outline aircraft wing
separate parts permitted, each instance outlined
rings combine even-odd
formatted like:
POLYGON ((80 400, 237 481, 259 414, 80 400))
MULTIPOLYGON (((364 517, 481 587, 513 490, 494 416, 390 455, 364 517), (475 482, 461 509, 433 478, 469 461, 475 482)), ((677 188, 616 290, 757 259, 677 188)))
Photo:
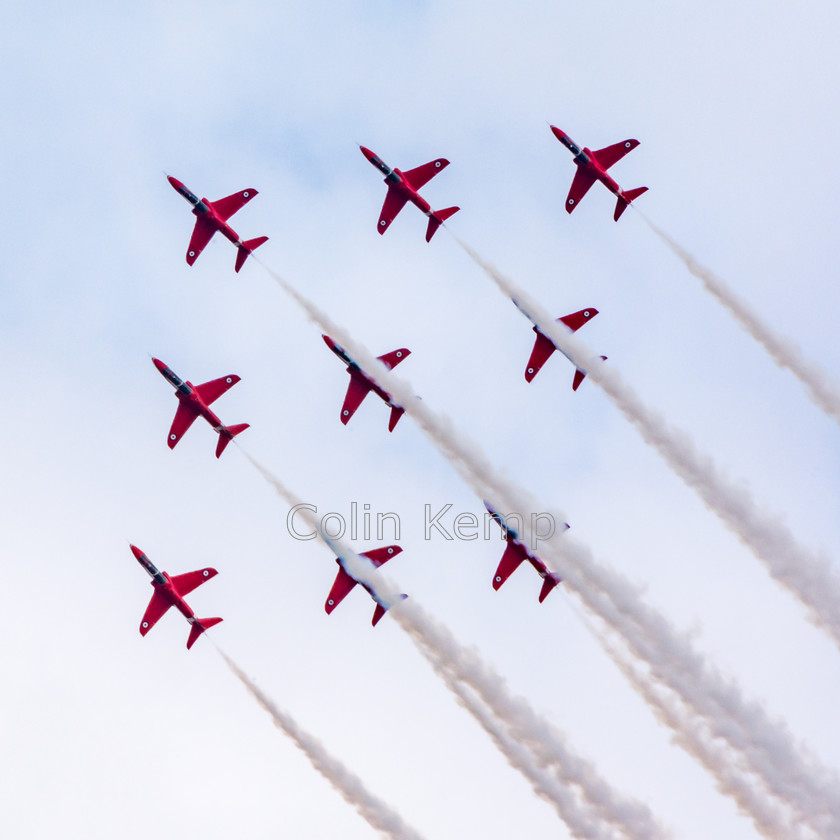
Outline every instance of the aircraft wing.
POLYGON ((178 594, 184 597, 194 590, 200 585, 218 574, 217 569, 209 568, 199 570, 190 572, 175 576, 170 577, 170 580, 178 594))
POLYGON ((596 180, 596 176, 586 169, 578 167, 573 180, 566 202, 566 210, 570 214, 582 199, 596 180))
POLYGON ((332 587, 325 603, 325 612, 330 615, 335 608, 357 584, 357 581, 353 578, 340 566, 338 574, 332 587))
POLYGON ((239 382, 241 378, 237 375, 229 375, 194 387, 201 398, 208 406, 222 395, 234 385, 239 382))
POLYGON ((377 569, 394 556, 402 552, 401 546, 393 545, 361 553, 360 556, 368 558, 377 569))
POLYGON ((378 223, 379 234, 383 234, 388 227, 405 205, 407 198, 391 186, 389 186, 378 223))
POLYGON ((193 423, 199 414, 180 400, 169 434, 168 441, 169 448, 173 449, 193 423))
POLYGON ((210 203, 213 208, 220 217, 225 221, 234 214, 253 198, 258 194, 257 190, 249 188, 216 201, 210 203))
POLYGON ((536 328, 534 328, 537 335, 536 341, 526 368, 525 375, 526 382, 531 382, 556 349, 552 341, 548 338, 536 328))
POLYGON ((409 355, 411 351, 406 348, 402 348, 380 356, 378 358, 389 370, 395 367, 409 355))
POLYGON ((171 605, 168 599, 164 596, 160 590, 155 589, 154 593, 141 621, 140 628, 140 635, 145 636, 165 613, 171 605))
POLYGON ((522 547, 512 542, 508 542, 507 546, 495 574, 493 581, 493 589, 497 591, 508 578, 519 566, 525 558, 525 553, 522 547))
POLYGON ((634 139, 629 139, 593 152, 594 156, 604 169, 608 169, 639 145, 639 141, 634 139))
POLYGON ((197 219, 188 248, 186 260, 191 267, 209 242, 216 230, 214 226, 202 216, 197 219))
POLYGON ((415 168, 402 173, 404 177, 413 189, 418 190, 451 163, 446 159, 440 158, 415 168))
POLYGON ((371 389, 371 385, 359 372, 354 370, 350 375, 350 382, 342 409, 341 414, 341 422, 346 425, 371 389))
POLYGON ((598 314, 598 310, 592 307, 561 317, 559 320, 561 322, 573 332, 577 331, 581 327, 589 320, 593 317, 598 314))

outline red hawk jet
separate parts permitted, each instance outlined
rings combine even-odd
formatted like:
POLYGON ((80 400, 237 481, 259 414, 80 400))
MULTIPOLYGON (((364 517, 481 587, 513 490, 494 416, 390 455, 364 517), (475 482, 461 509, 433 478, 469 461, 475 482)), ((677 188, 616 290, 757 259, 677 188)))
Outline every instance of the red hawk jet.
MULTIPOLYGON (((525 371, 525 378, 527 382, 531 382, 552 354, 559 349, 545 334, 540 331, 534 320, 516 299, 511 299, 517 308, 532 322, 537 338, 525 371)), ((593 317, 598 314, 598 310, 594 308, 587 308, 556 319, 574 333, 593 317)), ((572 388, 576 391, 586 375, 586 371, 576 368, 572 388)), ((562 350, 558 351, 575 364, 572 359, 562 350)), ((607 356, 601 356, 601 360, 606 360, 607 356)))
POLYGON ((449 164, 448 160, 441 158, 405 172, 388 166, 375 153, 363 146, 359 146, 363 155, 386 176, 384 181, 389 186, 378 223, 378 232, 382 235, 409 200, 429 217, 425 241, 429 242, 440 225, 460 209, 457 205, 434 212, 427 201, 419 195, 418 190, 449 164))
POLYGON ((228 219, 259 193, 254 189, 246 189, 211 203, 207 198, 198 199, 182 182, 171 176, 166 177, 175 190, 194 206, 193 213, 197 218, 186 256, 186 261, 191 267, 216 232, 220 232, 238 248, 234 270, 238 273, 247 258, 255 249, 268 240, 266 236, 254 238, 243 242, 235 231, 227 223, 228 219))
MULTIPOLYGON (((526 559, 543 579, 543 583, 538 602, 543 602, 552 589, 563 580, 560 576, 548 570, 545 564, 522 543, 518 535, 492 507, 486 500, 485 506, 492 517, 502 529, 507 545, 493 579, 493 588, 497 591, 508 578, 520 565, 526 559)), ((570 527, 566 523, 565 530, 570 527)))
MULTIPOLYGON (((358 364, 349 357, 344 349, 328 336, 321 335, 326 344, 344 363, 348 365, 347 370, 350 375, 350 381, 344 403, 341 412, 341 422, 346 425, 367 395, 371 391, 381 398, 391 409, 389 424, 389 431, 393 431, 398 421, 406 409, 392 402, 391 396, 376 385, 361 369, 358 364)), ((401 348, 378 357, 389 370, 394 368, 409 355, 411 351, 405 348, 401 348)))
POLYGON ((159 359, 153 358, 155 366, 168 382, 176 388, 175 394, 179 402, 168 438, 168 447, 173 449, 199 415, 207 420, 219 436, 216 451, 216 458, 220 456, 232 438, 249 428, 249 424, 241 424, 225 427, 209 406, 241 379, 238 375, 230 375, 196 386, 188 381, 183 381, 159 359))
POLYGON ((186 603, 184 597, 208 580, 217 575, 217 571, 211 567, 171 577, 168 573, 159 571, 144 553, 137 546, 131 545, 131 550, 138 561, 146 570, 152 578, 153 596, 143 616, 140 626, 140 635, 145 636, 170 607, 175 606, 187 619, 191 626, 187 646, 189 650, 204 631, 221 622, 222 618, 196 618, 194 612, 186 603))
POLYGON ((588 148, 581 149, 569 136, 555 126, 550 126, 556 138, 572 152, 577 169, 566 202, 566 211, 571 213, 596 180, 604 184, 618 198, 613 220, 618 221, 628 204, 648 190, 647 186, 624 192, 606 171, 640 144, 637 139, 629 139, 593 152, 588 148))
MULTIPOLYGON (((358 583, 368 592, 377 604, 372 619, 372 626, 376 625, 391 605, 383 604, 367 584, 355 578, 347 569, 343 558, 338 557, 336 561, 340 568, 337 576, 325 603, 325 611, 329 615, 358 583)), ((362 553, 358 556, 368 558, 375 568, 379 568, 395 555, 400 554, 402 550, 397 544, 362 553)), ((400 600, 406 599, 408 595, 400 594, 400 600)))

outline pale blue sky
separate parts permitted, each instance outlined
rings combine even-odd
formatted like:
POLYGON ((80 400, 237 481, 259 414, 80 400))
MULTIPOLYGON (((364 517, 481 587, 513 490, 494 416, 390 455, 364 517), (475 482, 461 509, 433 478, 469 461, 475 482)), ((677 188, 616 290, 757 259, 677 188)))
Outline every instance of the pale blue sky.
POLYGON ((0 812, 9 837, 152 835, 369 838, 374 833, 320 778, 236 683, 205 639, 186 653, 187 624, 169 615, 144 640, 136 630, 151 591, 127 544, 134 542, 170 574, 212 564, 220 575, 189 598, 197 613, 225 617, 212 635, 274 698, 427 837, 567 837, 566 829, 492 747, 389 618, 370 628, 371 600, 356 591, 328 618, 322 607, 337 568, 326 550, 285 533, 286 508, 233 446, 217 463, 212 432, 198 423, 172 453, 165 444, 176 401, 147 356, 150 352, 196 383, 237 372, 243 380, 216 405, 223 422, 251 422, 240 443, 318 510, 349 513, 351 501, 401 514, 403 552, 387 566, 392 579, 486 658, 625 793, 641 798, 682 838, 754 838, 755 830, 657 724, 577 618, 561 586, 539 606, 539 578, 524 567, 497 593, 490 588, 501 545, 423 540, 423 505, 482 513, 481 503, 407 417, 388 435, 386 407, 371 397, 345 429, 338 418, 348 379, 313 327, 255 263, 234 274, 234 248, 217 236, 192 269, 183 262, 193 219, 162 170, 211 200, 250 186, 261 194, 231 220, 243 237, 271 236, 259 256, 313 299, 377 355, 405 345, 413 353, 397 371, 508 474, 571 523, 575 537, 646 590, 646 600, 696 637, 697 646, 831 767, 840 767, 838 652, 739 543, 668 470, 590 381, 571 392, 572 366, 558 354, 529 386, 522 376, 534 338, 529 325, 443 231, 424 243, 425 219, 409 206, 382 238, 375 229, 385 189, 358 142, 404 170, 444 155, 452 164, 423 190, 434 207, 462 205, 449 227, 559 316, 592 305, 601 313, 578 335, 811 547, 838 556, 838 430, 709 297, 632 211, 614 224, 612 196, 596 186, 571 217, 562 207, 575 167, 547 123, 594 149, 634 136, 642 144, 612 170, 622 187, 649 186, 638 205, 834 376, 838 376, 836 257, 838 10, 829 3, 682 3, 677 8, 644 1, 625 4, 347 3, 163 3, 138 6, 31 4, 8 11, 0 40, 4 259, 0 321, 6 436, 0 510, 0 618, 7 689, 0 701, 0 812))

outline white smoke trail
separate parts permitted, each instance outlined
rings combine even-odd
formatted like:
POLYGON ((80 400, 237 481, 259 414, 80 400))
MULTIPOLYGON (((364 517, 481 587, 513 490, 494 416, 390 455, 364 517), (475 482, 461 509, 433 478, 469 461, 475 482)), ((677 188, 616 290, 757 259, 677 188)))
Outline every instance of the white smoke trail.
POLYGON ((840 424, 840 386, 829 378, 828 374, 815 363, 807 359, 796 344, 776 333, 723 281, 660 228, 637 208, 638 213, 652 230, 684 264, 690 273, 701 281, 706 290, 718 300, 753 338, 761 344, 778 366, 790 370, 805 386, 813 402, 824 412, 840 424))
MULTIPOLYGON (((643 603, 637 589, 619 574, 597 563, 591 552, 566 535, 561 544, 551 539, 540 549, 544 560, 565 579, 566 586, 578 593, 586 605, 625 638, 636 656, 650 664, 652 677, 677 692, 686 704, 707 721, 714 733, 742 752, 752 771, 763 778, 774 793, 795 808, 804 822, 828 818, 840 837, 840 780, 798 746, 784 726, 770 720, 762 706, 746 701, 737 685, 723 678, 664 617, 643 603)), ((345 347, 368 376, 402 405, 480 497, 490 500, 497 511, 542 511, 521 487, 501 478, 485 455, 468 439, 456 433, 449 420, 432 412, 426 403, 417 400, 412 389, 282 277, 264 266, 277 283, 302 307, 311 320, 345 347)), ((526 538, 532 538, 527 520, 523 523, 526 538)))
POLYGON ((527 778, 536 794, 554 806, 558 814, 566 823, 572 835, 585 840, 613 840, 617 836, 608 825, 595 818, 579 800, 572 788, 560 782, 558 778, 540 767, 530 750, 510 736, 503 726, 477 698, 473 696, 468 688, 444 669, 437 672, 460 703, 482 727, 511 766, 527 778))
MULTIPOLYGON (((398 592, 371 563, 342 542, 325 534, 310 509, 304 507, 298 512, 332 552, 344 560, 353 575, 374 591, 378 599, 394 607, 390 614, 417 646, 440 676, 461 681, 473 688, 514 738, 532 753, 515 750, 520 764, 513 764, 527 776, 526 768, 534 765, 535 759, 544 766, 551 766, 564 784, 578 787, 589 806, 583 811, 571 806, 567 813, 568 798, 559 793, 552 799, 558 814, 576 836, 596 839, 605 836, 596 833, 596 824, 586 825, 587 815, 596 812, 601 820, 620 827, 627 836, 639 840, 664 840, 668 836, 659 825, 648 808, 641 803, 620 796, 597 772, 593 764, 570 751, 560 733, 536 713, 523 698, 511 695, 503 678, 486 665, 475 651, 465 649, 445 626, 428 615, 417 602, 400 600, 398 592)), ((275 475, 243 450, 245 457, 292 507, 301 502, 275 475)), ((541 791, 547 788, 539 781, 541 791)))
POLYGON ((828 633, 840 649, 840 578, 826 557, 816 555, 800 545, 778 517, 772 517, 762 512, 748 492, 728 481, 710 457, 699 452, 688 435, 669 426, 662 416, 648 408, 630 386, 626 384, 615 369, 606 367, 561 323, 556 322, 537 302, 470 247, 456 237, 460 245, 473 260, 496 284, 505 295, 516 300, 546 336, 592 378, 683 481, 697 492, 705 504, 759 559, 771 575, 804 605, 812 622, 828 633))
MULTIPOLYGON (((422 613, 416 605, 401 605, 395 617, 409 634, 435 670, 486 730, 488 725, 482 712, 458 686, 469 686, 506 728, 506 734, 531 754, 526 758, 518 751, 510 754, 503 744, 496 743, 514 767, 522 771, 534 785, 540 785, 539 794, 563 808, 568 800, 564 794, 555 795, 553 786, 546 788, 542 775, 534 772, 534 767, 551 767, 564 789, 578 788, 588 811, 594 813, 600 822, 613 825, 628 837, 661 840, 670 836, 659 824, 649 809, 642 803, 622 797, 607 784, 589 761, 575 754, 567 747, 565 736, 537 714, 524 698, 512 694, 503 678, 486 665, 475 652, 458 644, 446 627, 422 613)), ((495 740, 500 731, 496 725, 490 733, 495 740)))
POLYGON ((230 669, 235 674, 258 703, 268 712, 276 726, 282 730, 308 758, 314 767, 333 787, 374 829, 395 840, 423 840, 422 835, 406 824, 401 817, 387 805, 368 791, 361 780, 328 752, 318 740, 307 732, 286 712, 277 707, 261 690, 236 664, 230 657, 217 647, 218 651, 230 669))
POLYGON ((738 754, 719 739, 714 738, 703 721, 689 711, 669 689, 655 685, 606 633, 598 631, 591 620, 579 610, 573 609, 579 618, 601 644, 616 666, 649 706, 658 720, 676 733, 673 739, 715 777, 719 792, 733 799, 743 814, 751 819, 756 829, 768 840, 817 840, 829 832, 828 825, 817 835, 805 826, 794 821, 791 810, 769 793, 761 781, 744 768, 738 754))

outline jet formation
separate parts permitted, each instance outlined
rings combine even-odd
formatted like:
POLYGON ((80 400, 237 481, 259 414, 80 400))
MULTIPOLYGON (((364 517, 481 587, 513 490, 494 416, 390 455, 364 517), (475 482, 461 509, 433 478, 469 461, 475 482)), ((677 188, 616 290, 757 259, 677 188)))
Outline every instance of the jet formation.
MULTIPOLYGON (((372 150, 360 145, 364 157, 384 174, 387 191, 376 229, 382 235, 407 203, 412 203, 428 217, 426 241, 430 241, 440 226, 461 208, 454 206, 435 211, 418 191, 450 163, 443 157, 406 171, 388 166, 372 150)), ((264 236, 243 241, 227 220, 258 194, 256 189, 248 188, 214 202, 198 197, 176 178, 166 176, 172 187, 191 204, 197 218, 185 259, 191 267, 215 234, 219 232, 237 247, 235 270, 238 274, 249 255, 269 238, 264 236)), ((197 385, 181 379, 159 359, 152 358, 157 369, 174 388, 179 404, 167 439, 172 450, 197 418, 202 416, 219 436, 215 452, 218 459, 234 436, 249 428, 249 424, 225 426, 209 406, 241 379, 235 374, 197 385)), ((647 191, 647 186, 624 192, 607 171, 640 143, 632 138, 596 151, 580 147, 556 126, 550 126, 554 136, 573 153, 576 170, 566 202, 566 210, 570 214, 597 180, 618 198, 613 218, 617 221, 631 202, 647 191)), ((197 618, 184 599, 191 591, 217 574, 215 569, 207 568, 172 577, 158 570, 138 547, 131 545, 132 552, 151 577, 154 591, 139 628, 144 637, 170 607, 175 606, 192 626, 186 648, 190 648, 204 631, 223 620, 219 618, 197 618)), ((540 604, 561 581, 523 541, 507 520, 485 501, 486 508, 500 527, 507 544, 492 581, 494 591, 526 560, 544 580, 539 596, 540 604)), ((369 393, 377 394, 391 409, 388 428, 391 433, 405 411, 330 336, 322 335, 325 344, 347 365, 350 381, 340 415, 341 423, 346 425, 369 393)), ((374 627, 391 605, 382 602, 370 586, 351 573, 344 558, 338 556, 339 571, 325 603, 325 613, 330 614, 358 583, 370 594, 376 604, 372 620, 374 627)), ((530 383, 558 348, 544 333, 519 301, 512 301, 531 322, 537 337, 525 370, 525 380, 530 383)), ((593 306, 556 319, 573 333, 599 313, 593 306)), ((403 550, 395 544, 362 553, 377 569, 403 550)), ((377 358, 391 371, 412 351, 402 347, 377 358)), ((587 373, 576 365, 572 388, 577 390, 587 373)))

